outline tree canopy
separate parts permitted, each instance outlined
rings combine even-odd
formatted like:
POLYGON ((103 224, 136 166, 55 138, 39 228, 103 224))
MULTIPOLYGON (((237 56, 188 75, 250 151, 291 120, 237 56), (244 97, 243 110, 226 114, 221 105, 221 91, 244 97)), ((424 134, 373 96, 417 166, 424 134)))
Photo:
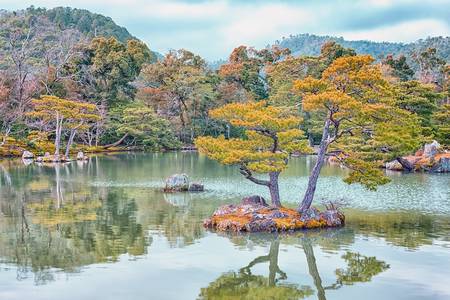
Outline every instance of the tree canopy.
POLYGON ((322 137, 318 153, 318 159, 311 175, 305 196, 299 210, 305 210, 309 208, 313 199, 318 176, 326 155, 332 153, 338 158, 340 162, 352 170, 345 181, 349 183, 358 182, 370 189, 374 189, 378 185, 388 183, 387 179, 379 168, 379 161, 388 158, 399 158, 403 155, 411 153, 421 145, 422 139, 417 117, 396 106, 394 99, 395 92, 390 84, 383 78, 379 67, 373 65, 373 59, 369 56, 349 56, 336 59, 322 74, 320 79, 309 77, 295 82, 294 87, 302 96, 302 107, 305 112, 316 112, 323 121, 322 130, 322 137))
POLYGON ((247 179, 257 184, 269 187, 273 206, 281 206, 278 184, 278 176, 287 166, 290 154, 308 152, 308 145, 303 133, 299 128, 301 120, 296 114, 285 108, 269 106, 263 101, 258 102, 238 103, 229 104, 211 111, 210 114, 213 118, 225 121, 233 126, 244 127, 246 136, 241 138, 209 137, 198 137, 195 143, 200 152, 221 163, 239 166, 241 174, 247 179), (254 177, 253 172, 269 174, 269 180, 262 180, 254 177))

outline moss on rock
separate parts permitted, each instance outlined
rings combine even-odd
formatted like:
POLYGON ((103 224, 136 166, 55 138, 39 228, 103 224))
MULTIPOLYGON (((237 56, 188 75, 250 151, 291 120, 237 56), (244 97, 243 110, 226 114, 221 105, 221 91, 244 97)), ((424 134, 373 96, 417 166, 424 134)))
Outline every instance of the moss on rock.
POLYGON ((303 214, 293 209, 282 207, 271 207, 259 204, 249 203, 243 203, 238 205, 227 205, 219 207, 212 216, 204 221, 204 227, 215 230, 222 231, 245 232, 282 232, 306 229, 334 227, 339 227, 344 225, 345 217, 339 210, 328 210, 321 212, 314 208, 303 214))

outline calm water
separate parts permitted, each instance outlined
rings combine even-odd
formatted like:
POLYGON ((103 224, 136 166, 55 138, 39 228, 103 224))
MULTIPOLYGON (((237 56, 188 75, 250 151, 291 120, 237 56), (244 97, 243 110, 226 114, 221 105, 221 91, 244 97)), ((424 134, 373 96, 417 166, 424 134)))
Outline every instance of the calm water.
MULTIPOLYGON (((200 224, 219 205, 238 201, 242 196, 254 194, 267 195, 266 191, 243 180, 235 168, 221 166, 197 154, 172 153, 168 154, 125 154, 93 157, 88 163, 76 162, 61 166, 25 166, 20 160, 0 161, 0 300, 19 299, 224 299, 450 299, 450 175, 440 175, 391 173, 392 183, 374 192, 368 192, 358 186, 348 186, 340 180, 346 171, 336 166, 325 166, 318 188, 317 200, 343 199, 348 203, 346 227, 341 229, 301 232, 289 235, 254 234, 250 235, 228 235, 205 231, 200 224), (207 191, 199 194, 164 194, 158 191, 165 177, 176 172, 184 172, 205 184, 207 191)), ((301 198, 314 157, 295 158, 282 178, 282 199, 292 205, 301 198)))

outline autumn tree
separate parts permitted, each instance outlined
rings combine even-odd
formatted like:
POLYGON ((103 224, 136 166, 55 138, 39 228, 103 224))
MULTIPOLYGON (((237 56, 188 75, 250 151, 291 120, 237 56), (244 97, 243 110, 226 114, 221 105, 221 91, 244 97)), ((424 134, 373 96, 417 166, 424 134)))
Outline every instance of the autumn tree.
POLYGON ((83 52, 83 46, 87 41, 78 30, 70 29, 62 30, 54 26, 48 26, 44 38, 38 40, 37 45, 42 56, 41 64, 36 75, 37 80, 42 94, 54 95, 60 97, 70 97, 73 90, 74 80, 77 74, 70 67, 70 63, 75 60, 80 58, 83 52), (52 43, 48 43, 48 40, 52 40, 52 43))
POLYGON ((70 131, 66 149, 66 157, 68 157, 70 148, 76 133, 82 126, 86 126, 88 122, 96 121, 99 117, 96 113, 96 106, 93 104, 64 99, 55 96, 45 95, 37 99, 31 100, 35 109, 27 114, 30 117, 38 122, 33 126, 40 127, 46 125, 53 129, 55 133, 55 155, 58 159, 60 152, 62 135, 65 129, 70 131))
POLYGON ((299 95, 293 91, 293 82, 298 79, 302 79, 308 76, 314 76, 312 77, 320 76, 315 71, 319 68, 320 62, 316 57, 298 57, 288 56, 286 59, 270 65, 266 67, 266 74, 269 90, 269 100, 270 105, 283 106, 287 105, 292 106, 299 105, 300 99, 299 95))
POLYGON ((248 99, 260 100, 267 98, 268 94, 267 78, 264 73, 264 68, 278 61, 282 58, 290 54, 290 50, 274 46, 271 48, 265 48, 261 50, 256 50, 255 48, 244 46, 239 46, 233 50, 227 63, 222 65, 218 71, 219 76, 223 79, 221 90, 228 92, 221 96, 233 95, 234 99, 240 99, 244 101, 248 99), (235 97, 240 95, 242 97, 235 97))
POLYGON ((1 77, 4 96, 0 113, 1 117, 1 126, 4 139, 10 134, 14 126, 23 121, 24 115, 37 88, 36 78, 33 73, 34 65, 36 64, 33 55, 38 50, 36 45, 40 28, 36 18, 27 18, 21 15, 15 15, 13 16, 0 18, 0 63, 2 71, 1 77))
POLYGON ((225 121, 234 126, 244 127, 245 131, 245 138, 233 138, 227 139, 223 136, 217 137, 198 137, 195 143, 201 153, 223 164, 230 165, 238 165, 241 173, 245 178, 256 184, 268 187, 271 197, 272 206, 281 206, 278 182, 279 175, 287 166, 290 153, 307 151, 307 144, 302 131, 298 129, 301 119, 288 110, 277 107, 269 106, 263 101, 259 102, 249 102, 244 104, 238 103, 228 104, 220 108, 210 111, 211 117, 225 121), (255 177, 254 173, 268 174, 270 180, 263 180, 255 177))
POLYGON ((270 99, 270 103, 274 105, 298 105, 299 101, 299 96, 292 89, 294 80, 302 79, 310 76, 315 78, 319 78, 324 70, 337 58, 345 56, 352 56, 357 55, 353 49, 345 48, 335 42, 327 42, 322 45, 320 55, 315 57, 309 56, 301 56, 297 57, 289 55, 280 60, 268 65, 265 67, 270 99))
POLYGON ((322 74, 320 80, 309 77, 295 82, 295 89, 302 95, 302 107, 305 112, 317 112, 322 119, 322 136, 318 151, 317 159, 310 176, 305 194, 298 208, 302 212, 308 211, 313 200, 320 171, 327 155, 334 154, 351 172, 345 180, 348 184, 358 182, 370 189, 375 189, 377 185, 388 183, 388 180, 379 168, 379 160, 394 158, 401 160, 402 156, 413 151, 418 148, 422 141, 417 117, 409 112, 397 107, 393 95, 393 90, 389 83, 382 77, 379 67, 372 64, 374 60, 369 56, 350 56, 336 59, 322 74))
POLYGON ((301 127, 305 132, 312 144, 315 140, 320 140, 321 131, 317 129, 315 122, 317 121, 313 112, 301 112, 301 97, 293 88, 294 81, 308 77, 316 78, 320 78, 323 71, 337 58, 347 56, 352 56, 356 55, 355 51, 351 49, 343 47, 335 42, 330 42, 323 43, 319 56, 303 56, 295 57, 290 55, 281 60, 266 66, 265 70, 266 74, 269 92, 269 96, 268 100, 271 105, 280 106, 288 105, 294 107, 302 116, 304 120, 301 127))
POLYGON ((209 72, 205 61, 199 56, 186 50, 182 49, 175 51, 170 51, 163 60, 144 67, 140 78, 143 84, 138 94, 143 101, 154 108, 157 113, 169 119, 177 131, 181 140, 188 143, 192 142, 195 136, 204 133, 208 126, 208 121, 207 110, 214 108, 216 96, 215 91, 215 79, 209 72))
POLYGON ((356 55, 356 51, 355 50, 350 48, 346 48, 339 44, 334 41, 329 41, 325 43, 324 43, 321 48, 321 52, 319 58, 322 61, 325 68, 322 71, 336 60, 337 58, 350 56, 354 56, 356 55))

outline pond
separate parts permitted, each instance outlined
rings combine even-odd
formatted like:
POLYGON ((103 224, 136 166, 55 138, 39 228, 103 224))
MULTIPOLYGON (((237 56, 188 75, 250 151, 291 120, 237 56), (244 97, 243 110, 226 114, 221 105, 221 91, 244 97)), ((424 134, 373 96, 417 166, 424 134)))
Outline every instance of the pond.
MULTIPOLYGON (((56 166, 25 165, 19 160, 0 160, 0 299, 77 299, 365 299, 450 299, 450 175, 389 173, 392 182, 374 192, 367 191, 357 185, 347 185, 341 181, 347 170, 328 164, 323 170, 317 190, 317 202, 340 199, 347 203, 346 213, 347 223, 343 229, 304 231, 291 234, 229 234, 209 232, 202 228, 202 220, 210 215, 218 205, 237 202, 244 196, 255 194, 268 195, 264 189, 245 181, 235 167, 224 167, 195 153, 172 153, 160 154, 126 153, 114 155, 94 156, 87 162, 77 162, 56 166), (204 193, 180 194, 162 194, 160 189, 166 176, 180 172, 187 173, 194 180, 202 181, 207 189, 204 193)), ((285 204, 294 206, 301 198, 314 157, 293 158, 290 168, 281 177, 281 195, 285 204)))

